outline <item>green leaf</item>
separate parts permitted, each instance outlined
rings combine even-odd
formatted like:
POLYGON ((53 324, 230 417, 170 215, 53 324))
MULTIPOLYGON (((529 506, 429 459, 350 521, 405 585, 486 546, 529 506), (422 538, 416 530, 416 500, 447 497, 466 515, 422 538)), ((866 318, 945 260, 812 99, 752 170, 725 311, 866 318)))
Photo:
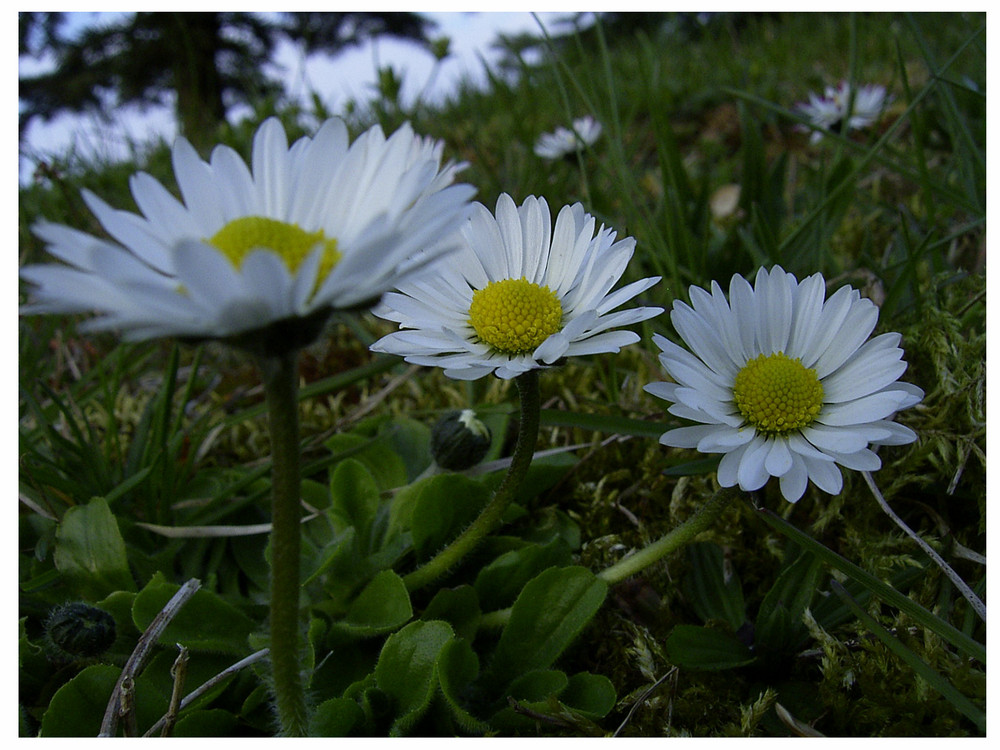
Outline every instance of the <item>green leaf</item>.
POLYGON ((354 527, 360 539, 366 544, 369 539, 371 527, 379 507, 379 488, 373 475, 360 460, 349 458, 338 463, 332 473, 330 484, 331 504, 328 515, 337 534, 343 533, 349 527, 354 527))
POLYGON ((228 711, 220 709, 203 709, 189 712, 185 711, 175 725, 172 733, 172 737, 232 737, 238 725, 237 717, 228 711))
POLYGON ((556 670, 539 670, 520 677, 511 683, 509 703, 490 717, 490 724, 500 732, 513 734, 547 725, 578 736, 604 736, 605 732, 592 721, 607 715, 615 705, 615 688, 606 677, 582 672, 567 679, 566 675, 556 670), (509 705, 511 700, 517 705, 509 705))
POLYGON ((515 678, 505 691, 504 699, 509 696, 519 701, 535 702, 542 701, 550 696, 557 696, 568 686, 569 680, 566 674, 560 670, 546 669, 540 669, 528 672, 515 678))
POLYGON ((340 433, 326 440, 324 444, 332 453, 345 459, 353 458, 364 464, 375 478, 380 492, 407 484, 407 472, 405 462, 392 448, 388 441, 381 437, 369 437, 353 433, 340 433))
POLYGON ((54 669, 53 665, 46 657, 41 646, 31 641, 28 636, 26 626, 28 617, 24 617, 19 620, 18 658, 19 690, 23 700, 25 695, 36 694, 43 689, 46 682, 50 677, 54 669))
POLYGON ((364 712, 357 702, 349 698, 339 697, 326 700, 317 707, 310 718, 309 729, 309 735, 313 737, 347 737, 353 729, 365 720, 364 712))
POLYGON ((459 474, 442 474, 432 477, 421 485, 415 498, 410 523, 413 547, 419 557, 426 559, 441 549, 475 519, 490 497, 489 491, 483 484, 459 474))
MULTIPOLYGON (((42 718, 40 737, 95 737, 99 733, 107 704, 121 672, 120 668, 107 665, 93 665, 86 668, 60 687, 53 696, 42 718)), ((137 722, 140 732, 154 723, 165 712, 168 700, 139 675, 135 682, 135 702, 137 722)))
POLYGON ((476 578, 475 587, 482 607, 489 611, 506 608, 512 604, 525 583, 541 572, 550 568, 568 566, 572 560, 571 551, 562 539, 557 537, 545 545, 532 544, 506 552, 481 569, 476 578))
POLYGON ((581 672, 571 676, 566 687, 559 696, 560 702, 589 718, 596 719, 603 718, 614 708, 617 698, 615 689, 613 684, 607 677, 586 672, 581 672))
POLYGON ((682 624, 674 627, 664 646, 671 662, 679 667, 700 670, 718 670, 729 669, 745 665, 754 661, 754 656, 747 646, 725 631, 690 625, 682 624))
POLYGON ((691 571, 684 577, 683 590, 688 602, 703 621, 718 620, 725 621, 735 632, 743 625, 746 618, 744 601, 739 578, 735 571, 727 571, 722 550, 717 544, 709 542, 696 542, 689 545, 687 553, 691 562, 691 571))
POLYGON ((514 734, 531 727, 537 721, 534 717, 523 715, 525 710, 542 714, 561 713, 564 707, 557 698, 569 684, 569 679, 565 673, 559 670, 547 669, 532 670, 516 677, 497 699, 494 707, 499 709, 490 717, 490 725, 502 733, 514 734))
POLYGON ((442 697, 455 720, 465 732, 481 734, 489 730, 489 726, 472 716, 458 700, 462 690, 479 675, 479 661, 469 642, 463 639, 457 639, 446 643, 441 652, 438 664, 438 675, 442 697))
POLYGON ((420 619, 425 620, 442 620, 448 622, 454 630, 457 637, 464 638, 470 642, 475 639, 482 613, 475 589, 468 585, 463 585, 458 587, 439 589, 421 614, 420 619))
POLYGON ((449 624, 441 621, 418 621, 408 625, 388 638, 381 652, 375 670, 375 679, 378 688, 394 699, 397 717, 390 728, 390 736, 403 736, 420 718, 428 707, 437 687, 437 663, 444 646, 455 637, 449 624))
MULTIPOLYGON (((167 626, 160 638, 161 643, 172 645, 178 642, 192 650, 216 651, 241 656, 248 655, 247 637, 256 625, 247 615, 215 594, 203 588, 198 590, 186 603, 167 626)), ((132 611, 133 620, 141 632, 145 630, 180 587, 169 582, 158 572, 135 598, 132 611)))
POLYGON ((336 634, 352 638, 372 636, 392 631, 404 624, 412 617, 413 612, 408 591, 400 576, 390 569, 377 573, 351 604, 345 617, 331 626, 331 635, 336 634))
MULTIPOLYGON (((157 650, 142 671, 142 677, 166 699, 171 695, 174 681, 173 667, 179 652, 175 646, 157 650)), ((198 653, 190 656, 188 661, 185 682, 185 693, 213 678, 232 664, 234 660, 231 655, 216 653, 198 653)), ((225 693, 235 676, 228 676, 185 707, 185 712, 206 708, 221 695, 225 693)))
POLYGON ((550 569, 538 575, 525 586, 512 607, 510 618, 499 640, 490 670, 491 676, 497 687, 501 689, 507 685, 517 676, 536 669, 545 669, 551 665, 591 619, 604 601, 608 589, 607 584, 586 568, 576 566, 550 569))
MULTIPOLYGON (((567 453, 561 453, 537 458, 533 460, 524 479, 514 495, 514 502, 523 505, 529 504, 531 500, 560 482, 570 469, 577 464, 578 460, 574 455, 567 453)), ((483 484, 490 490, 495 491, 504 479, 504 472, 493 472, 482 477, 483 484)))
POLYGON ((96 736, 99 732, 105 709, 121 670, 107 665, 96 665, 86 668, 60 688, 52 698, 42 718, 40 737, 65 737, 96 736))
POLYGON ((83 597, 93 600, 99 599, 117 590, 135 591, 135 585, 129 570, 125 545, 115 519, 104 498, 95 498, 85 506, 72 507, 65 513, 56 533, 55 565, 70 586, 79 591, 83 597))
POLYGON ((810 605, 816 592, 822 567, 821 561, 809 552, 802 552, 788 565, 781 572, 764 598, 759 609, 755 629, 755 639, 757 643, 782 652, 793 651, 809 638, 808 631, 802 620, 802 615, 810 605))
POLYGON ((415 480, 432 462, 430 446, 431 429, 426 425, 416 420, 404 417, 396 417, 383 423, 379 429, 379 435, 385 438, 402 461, 405 467, 408 482, 415 480))
POLYGON ((582 533, 579 524, 565 512, 557 508, 548 507, 532 510, 532 524, 520 535, 525 541, 540 544, 547 544, 556 538, 560 538, 572 550, 580 549, 582 533))

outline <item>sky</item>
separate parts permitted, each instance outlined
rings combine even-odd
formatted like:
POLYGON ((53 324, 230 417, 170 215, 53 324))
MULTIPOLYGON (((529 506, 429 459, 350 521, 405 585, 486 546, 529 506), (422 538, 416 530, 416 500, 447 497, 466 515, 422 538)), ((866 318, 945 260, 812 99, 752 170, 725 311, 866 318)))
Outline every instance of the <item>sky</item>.
MULTIPOLYGON (((484 83, 483 57, 490 64, 496 63, 497 53, 490 48, 500 33, 540 32, 539 21, 551 32, 562 30, 570 14, 566 10, 534 14, 524 11, 498 12, 451 12, 437 11, 424 14, 438 24, 430 37, 447 36, 451 39, 450 54, 434 72, 435 60, 430 53, 410 43, 383 37, 353 48, 333 58, 317 55, 305 59, 297 47, 284 41, 278 47, 269 74, 284 81, 290 95, 301 100, 310 110, 309 95, 315 90, 330 111, 339 113, 349 98, 364 102, 373 96, 377 67, 390 65, 403 80, 402 99, 411 103, 419 95, 430 101, 441 101, 464 79, 484 83)), ((111 126, 90 116, 62 115, 44 124, 38 117, 26 129, 19 166, 20 181, 32 178, 35 160, 24 155, 64 154, 71 148, 106 161, 130 158, 129 143, 141 143, 161 136, 169 141, 176 136, 176 126, 170 109, 165 107, 140 112, 135 106, 122 110, 111 126)), ((19 74, 29 74, 44 68, 47 63, 21 58, 19 65, 19 74)), ((75 13, 75 22, 85 25, 117 13, 75 13)), ((240 112, 234 109, 229 115, 238 117, 240 112)))

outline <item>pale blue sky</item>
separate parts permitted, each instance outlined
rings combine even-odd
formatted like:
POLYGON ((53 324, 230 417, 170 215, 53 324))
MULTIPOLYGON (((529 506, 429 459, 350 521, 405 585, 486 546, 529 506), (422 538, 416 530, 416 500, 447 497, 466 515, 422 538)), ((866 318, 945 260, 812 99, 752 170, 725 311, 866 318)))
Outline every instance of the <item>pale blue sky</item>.
MULTIPOLYGON (((373 95, 376 65, 391 65, 404 79, 403 98, 409 103, 425 88, 432 73, 434 59, 429 53, 411 44, 383 37, 350 50, 332 59, 315 55, 306 60, 292 44, 283 43, 277 50, 271 75, 284 80, 291 95, 307 101, 311 91, 316 91, 332 112, 338 112, 349 98, 364 101, 373 95)), ((559 21, 570 16, 568 12, 537 13, 538 21, 530 12, 426 12, 438 25, 433 35, 447 35, 451 40, 451 56, 441 64, 426 95, 430 99, 445 97, 463 77, 481 82, 485 79, 480 55, 492 64, 497 56, 490 48, 499 33, 540 32, 539 20, 551 31, 562 28, 559 21)), ((127 158, 129 142, 140 143, 160 135, 170 140, 176 135, 176 128, 169 108, 160 108, 141 113, 134 108, 127 108, 111 127, 90 117, 63 115, 47 123, 36 120, 28 128, 23 146, 30 152, 63 153, 72 146, 83 153, 110 160, 127 158)), ((34 166, 22 157, 19 171, 22 179, 29 178, 34 166)), ((39 68, 38 62, 21 60, 18 69, 28 73, 39 68)), ((91 22, 96 14, 79 13, 80 21, 91 22)))

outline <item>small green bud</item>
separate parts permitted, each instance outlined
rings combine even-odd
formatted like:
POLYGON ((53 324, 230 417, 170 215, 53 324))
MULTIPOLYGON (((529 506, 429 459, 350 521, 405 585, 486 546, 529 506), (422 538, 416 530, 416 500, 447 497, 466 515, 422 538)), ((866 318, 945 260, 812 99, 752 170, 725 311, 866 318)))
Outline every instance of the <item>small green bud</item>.
POLYGON ((46 621, 45 630, 49 641, 65 656, 71 659, 97 657, 109 649, 116 639, 116 626, 114 618, 108 612, 82 602, 75 602, 62 605, 53 609, 46 621))
POLYGON ((450 49, 451 39, 447 36, 443 36, 431 41, 431 52, 437 61, 440 61, 446 58, 450 55, 450 49))
POLYGON ((440 419, 433 428, 431 438, 431 451, 437 465, 446 470, 459 471, 469 468, 480 462, 488 451, 492 440, 489 428, 477 418, 473 410, 467 409, 460 412, 451 412, 440 419))

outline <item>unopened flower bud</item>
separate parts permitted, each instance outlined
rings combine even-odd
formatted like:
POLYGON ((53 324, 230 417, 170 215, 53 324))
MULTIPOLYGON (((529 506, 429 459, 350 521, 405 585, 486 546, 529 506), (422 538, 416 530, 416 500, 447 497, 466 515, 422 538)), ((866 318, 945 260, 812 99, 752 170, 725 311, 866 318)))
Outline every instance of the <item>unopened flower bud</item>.
POLYGON ((473 410, 467 409, 447 414, 436 423, 432 431, 431 440, 431 451, 437 465, 446 470, 459 471, 472 467, 483 459, 491 444, 491 433, 488 427, 477 418, 473 410))
POLYGON ((45 628, 48 639, 54 646, 70 658, 91 658, 99 656, 109 649, 116 639, 116 626, 114 618, 108 612, 82 602, 75 602, 62 605, 53 609, 46 622, 45 628))

